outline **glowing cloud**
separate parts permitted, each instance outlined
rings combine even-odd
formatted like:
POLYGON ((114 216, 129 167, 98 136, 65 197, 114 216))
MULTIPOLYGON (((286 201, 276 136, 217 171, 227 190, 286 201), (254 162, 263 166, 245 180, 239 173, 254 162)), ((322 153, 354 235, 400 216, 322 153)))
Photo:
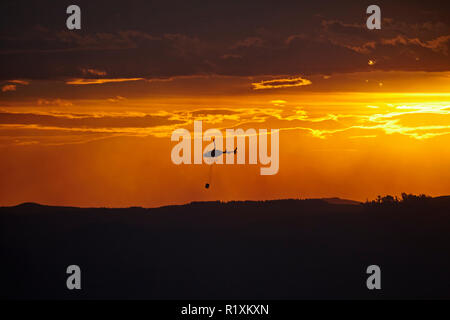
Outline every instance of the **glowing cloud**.
POLYGON ((2 92, 12 91, 16 91, 16 85, 15 85, 7 84, 9 85, 4 85, 2 88, 2 92))
POLYGON ((120 82, 135 81, 144 80, 144 78, 129 78, 101 79, 83 79, 79 78, 77 79, 73 79, 69 81, 66 82, 66 84, 73 85, 83 85, 94 84, 115 83, 120 82))
POLYGON ((120 96, 115 96, 117 97, 107 99, 108 102, 116 103, 124 100, 128 100, 124 97, 120 96))
POLYGON ((279 99, 281 100, 272 100, 271 103, 276 106, 282 106, 286 104, 288 102, 284 100, 279 99))
POLYGON ((303 86, 313 84, 310 80, 302 78, 303 77, 298 77, 296 78, 280 79, 268 80, 255 83, 252 83, 252 85, 254 90, 267 89, 283 88, 292 87, 303 86))
POLYGON ((29 83, 28 81, 20 80, 10 80, 7 82, 18 84, 24 85, 28 85, 29 83))
POLYGON ((85 68, 83 69, 82 70, 83 74, 86 74, 100 76, 105 76, 107 73, 104 71, 91 68, 85 68))

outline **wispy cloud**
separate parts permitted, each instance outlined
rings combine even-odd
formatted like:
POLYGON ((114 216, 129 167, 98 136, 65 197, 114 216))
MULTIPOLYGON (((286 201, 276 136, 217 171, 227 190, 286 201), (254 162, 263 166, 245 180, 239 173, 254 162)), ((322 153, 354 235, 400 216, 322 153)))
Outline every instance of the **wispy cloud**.
POLYGON ((107 99, 108 102, 116 103, 121 101, 128 100, 124 97, 120 96, 115 96, 117 97, 107 99))
POLYGON ((395 46, 398 45, 414 45, 430 49, 436 52, 440 52, 446 55, 448 54, 448 43, 450 39, 450 35, 440 36, 431 40, 425 41, 420 39, 416 37, 410 38, 401 35, 395 36, 397 37, 386 39, 381 39, 382 44, 395 46))
POLYGON ((2 92, 12 91, 16 91, 17 89, 17 85, 28 85, 29 83, 28 81, 16 79, 12 79, 14 80, 10 80, 6 81, 6 84, 1 87, 2 92))
POLYGON ((52 100, 44 99, 38 99, 37 103, 38 103, 39 106, 59 106, 68 107, 74 105, 70 101, 62 99, 50 99, 52 100))
POLYGON ((118 78, 98 79, 89 79, 77 78, 79 79, 74 79, 67 81, 66 80, 66 84, 73 85, 84 85, 95 84, 114 83, 123 82, 144 80, 144 78, 118 78))
POLYGON ((2 86, 2 92, 12 91, 16 91, 16 85, 11 84, 7 84, 7 85, 2 86))
POLYGON ((23 85, 29 85, 29 81, 21 80, 10 80, 7 82, 11 83, 23 85))
POLYGON ((230 47, 230 49, 244 48, 253 47, 258 47, 262 46, 263 42, 263 40, 259 37, 249 37, 235 43, 235 44, 230 47))
POLYGON ((82 70, 83 74, 88 75, 103 76, 107 75, 106 71, 104 71, 92 68, 83 68, 82 70))
POLYGON ((261 81, 260 82, 252 83, 253 88, 254 90, 267 89, 273 89, 282 88, 295 87, 309 85, 313 83, 309 80, 301 77, 297 77, 295 78, 277 79, 261 81))
MULTIPOLYGON (((385 135, 399 135, 422 140, 450 134, 450 105, 446 102, 412 103, 382 105, 377 108, 362 108, 357 112, 328 112, 312 112, 291 104, 274 105, 273 102, 282 102, 278 100, 268 101, 269 105, 260 107, 183 109, 170 111, 162 110, 150 113, 136 112, 73 113, 57 111, 29 112, 18 112, 4 111, 0 112, 0 134, 2 141, 15 141, 27 146, 30 141, 46 144, 56 143, 60 144, 64 143, 64 136, 69 136, 67 143, 91 141, 94 136, 104 138, 120 136, 144 137, 149 136, 165 138, 170 136, 173 130, 180 128, 189 128, 195 120, 203 121, 204 129, 215 128, 222 130, 230 128, 276 128, 282 131, 298 131, 319 139, 328 139, 336 136, 346 139, 362 139, 375 138, 385 135)), ((58 99, 52 100, 41 99, 41 105, 63 105, 69 102, 58 99)), ((124 97, 115 97, 114 100, 128 102, 124 97)))

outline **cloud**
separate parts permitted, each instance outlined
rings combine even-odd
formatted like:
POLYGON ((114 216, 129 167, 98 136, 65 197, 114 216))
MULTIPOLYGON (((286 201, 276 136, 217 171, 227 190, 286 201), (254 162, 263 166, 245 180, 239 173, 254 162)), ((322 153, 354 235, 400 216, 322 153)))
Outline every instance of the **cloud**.
POLYGON ((170 114, 163 112, 159 114, 127 113, 84 114, 70 113, 42 112, 0 112, 0 146, 5 145, 28 145, 33 144, 56 145, 85 143, 96 140, 121 136, 144 137, 148 136, 161 137, 165 137, 170 136, 171 132, 182 125, 187 124, 182 120, 172 119, 170 114))
POLYGON ((259 37, 249 37, 238 41, 229 48, 231 49, 245 48, 254 47, 260 47, 262 46, 264 41, 259 37))
POLYGON ((408 38, 401 35, 396 36, 396 37, 388 39, 381 39, 382 44, 395 46, 400 44, 401 45, 413 45, 422 47, 430 49, 436 52, 440 52, 444 54, 444 55, 448 55, 448 43, 450 39, 450 35, 440 36, 436 38, 426 41, 421 40, 417 37, 413 38, 408 38))
POLYGON ((212 115, 233 115, 238 113, 240 112, 236 110, 224 109, 203 109, 199 110, 195 110, 189 113, 195 117, 199 116, 212 115))
MULTIPOLYGON (((448 11, 449 4, 430 1, 422 4, 412 3, 405 11, 402 4, 394 2, 384 4, 382 29, 376 32, 367 29, 360 4, 348 3, 344 6, 322 6, 320 15, 317 14, 315 6, 296 1, 274 7, 269 1, 259 1, 257 10, 239 4, 218 2, 192 10, 173 10, 173 5, 162 2, 155 4, 142 2, 140 11, 134 6, 117 3, 109 7, 90 8, 90 16, 108 16, 109 27, 105 27, 105 19, 89 20, 89 27, 81 32, 68 31, 54 18, 45 27, 33 25, 35 21, 26 18, 30 5, 11 12, 11 19, 23 28, 7 25, 1 36, 1 80, 14 79, 76 79, 105 77, 105 72, 113 78, 162 78, 195 75, 253 76, 276 75, 294 76, 298 74, 311 75, 368 70, 367 58, 377 58, 377 64, 373 69, 380 70, 427 71, 448 70, 448 23, 441 14, 448 11), (348 17, 341 21, 329 17, 348 17), (121 26, 133 26, 132 29, 121 29, 121 26), (360 16, 348 12, 361 12, 360 16)), ((45 1, 32 9, 38 13, 49 12, 50 2, 45 1)))
MULTIPOLYGON (((151 113, 134 112, 120 113, 107 112, 103 113, 20 112, 0 111, 0 141, 14 140, 16 145, 23 142, 25 146, 30 143, 57 144, 87 142, 93 139, 121 136, 147 137, 169 137, 176 128, 192 128, 194 119, 203 121, 203 129, 214 128, 222 130, 233 128, 276 128, 282 131, 298 131, 318 139, 330 139, 334 137, 345 139, 371 138, 382 135, 399 135, 419 140, 429 139, 450 134, 450 104, 439 102, 429 102, 400 104, 396 103, 387 106, 383 103, 377 108, 359 108, 356 114, 354 109, 343 108, 340 112, 319 111, 323 108, 315 108, 308 111, 302 107, 289 104, 278 105, 278 100, 268 101, 269 105, 258 107, 230 108, 207 108, 166 111, 162 110, 151 113)), ((55 104, 62 103, 56 99, 49 102, 55 104)), ((115 97, 120 101, 123 99, 115 97)))
POLYGON ((115 96, 117 97, 107 99, 107 101, 114 103, 116 103, 121 101, 128 100, 124 97, 120 96, 115 96))
POLYGON ((373 48, 374 50, 376 46, 376 42, 374 41, 370 41, 368 42, 363 43, 360 45, 351 45, 345 44, 343 45, 344 47, 361 54, 366 54, 370 53, 373 48))
POLYGON ((2 89, 2 92, 12 91, 16 91, 17 89, 17 85, 29 85, 29 82, 24 80, 20 80, 14 79, 15 80, 10 80, 6 81, 8 84, 3 85, 1 91, 2 89))
POLYGON ((38 103, 39 106, 57 106, 68 107, 73 105, 70 101, 62 99, 55 99, 51 100, 43 99, 38 99, 37 103, 38 103))
POLYGON ((171 54, 176 56, 185 57, 194 57, 200 55, 202 55, 207 48, 207 45, 198 38, 197 37, 179 33, 174 34, 164 34, 162 38, 162 43, 158 44, 171 49, 171 54))
POLYGON ((313 83, 309 80, 301 77, 296 78, 280 79, 276 79, 257 82, 252 84, 254 90, 267 89, 271 89, 284 88, 302 86, 309 85, 313 83))
POLYGON ((106 71, 99 70, 91 68, 83 68, 82 70, 83 74, 90 75, 100 76, 104 76, 107 75, 106 71))
POLYGON ((83 85, 96 84, 113 83, 122 82, 135 81, 146 80, 143 78, 119 78, 113 79, 115 78, 95 79, 89 79, 77 78, 79 79, 74 79, 67 81, 66 80, 66 84, 73 85, 83 85))
POLYGON ((22 80, 10 80, 7 82, 23 85, 28 85, 29 83, 28 81, 22 80))
POLYGON ((289 45, 292 42, 297 39, 299 39, 304 40, 308 38, 305 34, 301 33, 303 34, 296 34, 288 36, 285 41, 285 44, 289 45))
POLYGON ((182 123, 182 121, 168 119, 168 116, 163 116, 147 114, 139 115, 91 115, 85 116, 50 113, 22 113, 0 112, 0 124, 17 125, 35 125, 41 127, 90 129, 139 128, 144 128, 169 125, 182 123))
POLYGON ((67 51, 106 50, 121 50, 137 48, 142 41, 155 41, 160 39, 159 37, 155 37, 145 32, 134 30, 126 30, 113 33, 103 33, 81 34, 69 31, 62 31, 55 33, 45 32, 47 40, 55 44, 58 42, 65 45, 63 48, 49 48, 46 50, 54 51, 63 50, 67 51))
POLYGON ((287 101, 279 99, 277 100, 271 100, 271 103, 275 105, 282 105, 286 103, 287 103, 287 101))
POLYGON ((327 41, 336 46, 348 49, 361 55, 370 55, 373 57, 380 57, 380 63, 376 69, 391 70, 437 70, 437 64, 441 69, 448 70, 448 42, 450 38, 447 24, 440 22, 408 23, 388 18, 384 18, 382 23, 383 25, 381 32, 370 32, 362 23, 347 23, 343 21, 335 20, 322 20, 322 30, 316 37, 316 41, 327 41), (418 55, 427 60, 427 63, 418 64, 414 61, 419 61, 418 55), (402 48, 393 48, 399 46, 408 47, 408 51, 402 48), (418 51, 420 48, 429 50, 425 50, 418 51))
POLYGON ((8 84, 3 86, 2 87, 2 92, 12 91, 16 91, 16 85, 8 84))

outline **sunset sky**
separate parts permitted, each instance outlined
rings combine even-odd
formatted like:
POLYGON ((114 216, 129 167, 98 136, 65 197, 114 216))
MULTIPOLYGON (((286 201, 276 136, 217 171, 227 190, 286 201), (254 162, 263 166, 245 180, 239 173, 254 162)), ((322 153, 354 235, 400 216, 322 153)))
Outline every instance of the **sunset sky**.
POLYGON ((82 30, 69 31, 66 27, 66 9, 73 1, 1 1, 0 9, 6 18, 1 22, 0 39, 0 206, 29 202, 56 205, 123 207, 128 206, 150 207, 208 200, 264 200, 268 199, 338 197, 364 201, 380 194, 423 193, 434 196, 450 194, 450 112, 449 1, 377 1, 382 15, 382 30, 367 30, 366 23, 368 1, 299 1, 282 4, 278 1, 162 1, 130 1, 76 1, 82 12, 82 30), (204 128, 280 129, 279 173, 271 176, 260 176, 260 165, 214 165, 210 190, 203 188, 210 172, 208 165, 173 165, 170 155, 175 144, 170 138, 174 129, 183 128, 193 131, 193 120, 202 120, 204 128))

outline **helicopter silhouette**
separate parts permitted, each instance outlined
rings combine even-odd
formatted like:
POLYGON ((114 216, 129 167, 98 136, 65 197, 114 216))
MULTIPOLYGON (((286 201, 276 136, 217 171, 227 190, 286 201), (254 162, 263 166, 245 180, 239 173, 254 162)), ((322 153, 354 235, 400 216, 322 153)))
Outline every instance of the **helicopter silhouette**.
MULTIPOLYGON (((216 149, 215 138, 213 138, 214 148, 210 151, 204 153, 203 156, 207 158, 215 158, 220 156, 223 154, 228 154, 232 153, 236 154, 237 152, 237 147, 232 151, 222 150, 224 151, 216 149)), ((209 182, 205 184, 205 188, 207 189, 210 187, 210 183, 209 182)), ((212 171, 212 167, 211 167, 208 181, 209 180, 211 179, 212 171)))

